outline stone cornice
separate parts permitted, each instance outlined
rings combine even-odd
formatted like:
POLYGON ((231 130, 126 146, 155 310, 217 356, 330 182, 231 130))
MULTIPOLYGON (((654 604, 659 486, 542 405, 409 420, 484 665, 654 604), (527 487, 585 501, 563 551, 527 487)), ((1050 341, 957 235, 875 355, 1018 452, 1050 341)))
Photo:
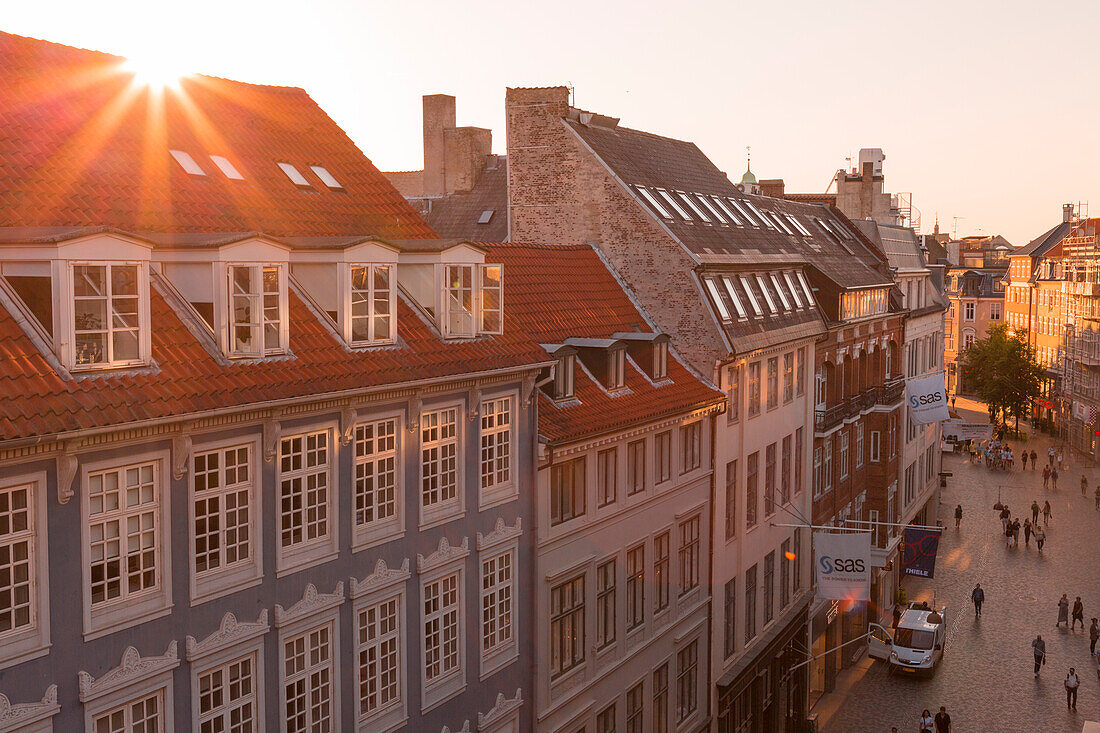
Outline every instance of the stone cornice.
POLYGON ((476 547, 478 551, 504 543, 512 539, 517 538, 522 534, 522 519, 518 516, 514 526, 510 527, 506 525, 502 517, 498 517, 493 531, 487 535, 477 532, 476 547))
POLYGON ((79 690, 79 698, 81 702, 87 702, 177 667, 180 663, 177 651, 177 641, 172 639, 163 655, 157 656, 142 657, 134 646, 126 647, 122 657, 121 664, 96 678, 84 671, 78 672, 79 690))
POLYGON ((417 569, 419 573, 430 571, 454 561, 462 559, 469 555, 469 537, 464 537, 460 546, 452 546, 445 536, 440 539, 437 551, 432 553, 426 557, 422 555, 417 554, 417 569))
POLYGON ((193 636, 187 636, 185 640, 185 656, 188 661, 192 661, 196 659, 247 641, 265 634, 270 628, 268 621, 268 611, 265 607, 260 613, 256 622, 238 622, 233 612, 228 612, 223 616, 218 629, 199 642, 193 636))
POLYGON ((487 714, 478 713, 478 730, 482 731, 488 726, 501 722, 505 718, 523 705, 522 692, 521 688, 517 688, 513 698, 506 698, 503 693, 498 693, 496 699, 494 707, 487 714))
POLYGON ((287 610, 280 605, 276 605, 274 614, 275 626, 280 628, 296 621, 338 606, 344 601, 344 582, 339 580, 332 594, 320 594, 312 583, 307 584, 302 598, 287 610))
POLYGON ((58 686, 52 683, 46 690, 42 699, 36 702, 12 704, 6 695, 0 694, 0 733, 14 733, 33 723, 55 715, 60 709, 57 699, 58 686))
POLYGON ((350 598, 357 598, 369 593, 379 591, 406 582, 411 576, 409 559, 405 557, 399 569, 390 569, 384 560, 380 559, 376 562, 374 570, 361 581, 357 581, 353 576, 350 580, 350 598))

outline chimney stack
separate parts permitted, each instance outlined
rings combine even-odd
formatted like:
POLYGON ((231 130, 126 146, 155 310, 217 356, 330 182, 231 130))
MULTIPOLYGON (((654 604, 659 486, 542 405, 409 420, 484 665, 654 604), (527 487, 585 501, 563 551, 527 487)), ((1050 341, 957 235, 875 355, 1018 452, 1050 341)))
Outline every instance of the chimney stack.
POLYGON ((454 96, 438 94, 423 96, 423 135, 424 149, 423 194, 429 196, 440 196, 446 194, 445 179, 445 129, 456 127, 456 101, 454 96))
POLYGON ((1074 203, 1067 203, 1063 205, 1063 222, 1066 223, 1074 221, 1074 203))

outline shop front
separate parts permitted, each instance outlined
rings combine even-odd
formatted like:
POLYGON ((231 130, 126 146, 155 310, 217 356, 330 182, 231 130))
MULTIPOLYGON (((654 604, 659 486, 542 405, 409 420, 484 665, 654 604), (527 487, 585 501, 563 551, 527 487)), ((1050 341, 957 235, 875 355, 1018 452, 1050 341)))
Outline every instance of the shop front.
POLYGON ((841 632, 839 619, 840 611, 840 601, 823 599, 818 599, 812 608, 811 635, 811 650, 814 660, 808 665, 809 673, 809 702, 811 709, 824 694, 833 690, 837 673, 840 667, 840 650, 836 649, 840 643, 841 632))

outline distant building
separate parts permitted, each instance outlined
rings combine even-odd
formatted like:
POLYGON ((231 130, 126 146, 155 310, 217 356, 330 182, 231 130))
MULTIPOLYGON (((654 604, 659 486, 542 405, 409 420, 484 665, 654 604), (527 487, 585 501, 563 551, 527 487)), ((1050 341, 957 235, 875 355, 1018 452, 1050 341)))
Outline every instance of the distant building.
POLYGON ((953 394, 966 393, 970 388, 966 380, 966 375, 959 363, 960 355, 975 341, 986 336, 990 324, 1005 322, 1005 308, 1006 276, 1013 247, 1001 235, 967 237, 947 243, 948 260, 952 263, 945 275, 945 294, 949 305, 945 327, 945 361, 947 369, 947 390, 953 394))

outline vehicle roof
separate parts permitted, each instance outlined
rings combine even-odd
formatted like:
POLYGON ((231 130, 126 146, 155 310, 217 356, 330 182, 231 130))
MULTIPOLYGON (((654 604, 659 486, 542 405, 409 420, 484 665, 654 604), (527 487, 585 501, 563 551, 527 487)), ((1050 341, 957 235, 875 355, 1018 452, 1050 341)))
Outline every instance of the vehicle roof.
POLYGON ((935 631, 937 627, 942 625, 942 623, 929 623, 926 618, 933 612, 922 610, 912 609, 906 611, 899 621, 899 628, 903 627, 918 630, 935 631))

